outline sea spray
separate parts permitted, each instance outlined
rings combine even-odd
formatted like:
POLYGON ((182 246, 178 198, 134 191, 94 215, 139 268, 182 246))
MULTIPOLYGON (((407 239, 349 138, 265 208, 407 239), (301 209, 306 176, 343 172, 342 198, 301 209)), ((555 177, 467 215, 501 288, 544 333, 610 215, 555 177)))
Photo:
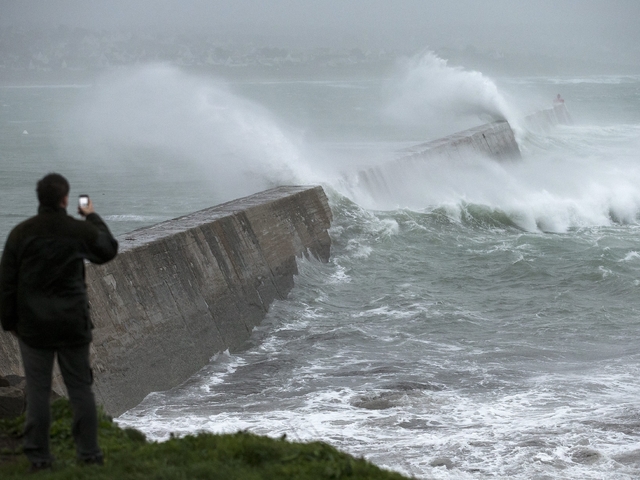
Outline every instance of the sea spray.
POLYGON ((385 113, 394 121, 412 125, 424 125, 425 139, 432 139, 454 133, 460 130, 492 121, 507 120, 513 128, 517 128, 519 115, 498 89, 495 83, 482 73, 448 65, 448 61, 439 57, 430 50, 402 61, 398 73, 389 87, 390 100, 385 113))
MULTIPOLYGON (((470 154, 458 159, 434 158, 391 162, 369 168, 364 176, 345 176, 337 189, 360 205, 373 210, 393 210, 401 208, 417 211, 443 210, 453 221, 463 221, 477 216, 477 211, 506 216, 508 225, 514 225, 526 231, 565 232, 573 228, 636 223, 640 212, 640 170, 632 147, 622 148, 618 145, 618 138, 608 129, 593 126, 588 134, 585 127, 566 127, 525 146, 526 153, 521 161, 504 163, 470 154), (582 148, 580 139, 586 136, 593 143, 589 149, 582 148)), ((628 128, 623 126, 622 130, 629 139, 628 128)), ((482 215, 473 222, 484 222, 482 215)))
MULTIPOLYGON (((136 168, 151 171, 144 179, 152 185, 159 175, 175 181, 190 171, 186 184, 194 179, 209 184, 211 195, 201 200, 208 205, 232 199, 277 185, 295 183, 321 184, 346 196, 366 208, 388 210, 403 208, 419 211, 443 208, 455 219, 464 217, 477 206, 507 216, 512 223, 525 230, 563 232, 575 227, 616 223, 634 223, 640 211, 640 174, 635 165, 633 148, 619 149, 635 131, 631 125, 585 132, 585 127, 565 127, 544 136, 526 135, 520 144, 524 157, 521 163, 505 164, 470 154, 455 161, 443 158, 413 163, 410 169, 393 161, 396 157, 389 152, 389 161, 376 160, 377 181, 386 189, 384 199, 355 180, 354 168, 333 158, 319 146, 306 145, 296 133, 263 107, 236 94, 224 82, 187 74, 178 69, 162 65, 152 65, 119 71, 101 80, 72 118, 73 133, 86 141, 88 151, 105 149, 99 157, 113 162, 113 167, 127 171, 136 168), (611 158, 612 148, 618 155, 611 158)), ((481 74, 452 67, 431 53, 407 61, 404 77, 395 90, 396 95, 389 108, 403 114, 396 118, 398 122, 423 119, 437 121, 439 112, 451 119, 475 117, 475 122, 482 122, 478 115, 490 115, 494 119, 510 119, 513 111, 493 82, 481 74)), ((362 157, 362 163, 366 169, 368 158, 362 157)), ((141 177, 138 170, 132 178, 141 177)))
MULTIPOLYGON (((278 185, 299 183, 320 184, 336 189, 362 202, 362 190, 353 185, 344 188, 345 169, 352 168, 337 153, 303 142, 301 136, 265 108, 237 94, 223 80, 196 76, 166 65, 155 64, 119 70, 103 77, 67 121, 70 137, 83 139, 83 146, 103 163, 106 158, 113 168, 131 172, 134 179, 144 174, 148 182, 160 181, 161 177, 170 177, 175 181, 207 183, 209 201, 222 202, 278 185)), ((410 121, 445 125, 448 118, 450 129, 458 122, 472 121, 477 123, 510 117, 510 109, 493 82, 478 72, 471 72, 448 66, 446 61, 428 52, 406 61, 403 72, 393 89, 387 112, 398 125, 410 121)), ((392 199, 391 206, 414 206, 416 195, 415 187, 410 184, 405 192, 398 189, 398 198, 392 199)), ((464 187, 445 181, 450 190, 465 195, 464 187)), ((423 168, 431 175, 436 162, 423 168)), ((427 140, 434 131, 426 131, 420 140, 427 140)), ((384 179, 393 183, 394 172, 390 172, 384 179)), ((418 206, 424 206, 424 197, 419 196, 418 206)), ((370 158, 363 157, 362 164, 372 163, 370 158)), ((435 199, 440 205, 442 196, 435 199)), ((390 152, 388 160, 394 160, 390 152)))
POLYGON ((67 120, 70 135, 83 139, 87 151, 102 149, 101 158, 108 158, 119 169, 148 168, 150 173, 156 169, 163 175, 181 175, 187 172, 209 183, 214 195, 213 201, 225 201, 279 185, 310 182, 310 175, 301 146, 294 133, 288 130, 271 114, 261 106, 233 93, 224 82, 188 74, 174 67, 156 64, 121 70, 102 78, 92 92, 67 120))

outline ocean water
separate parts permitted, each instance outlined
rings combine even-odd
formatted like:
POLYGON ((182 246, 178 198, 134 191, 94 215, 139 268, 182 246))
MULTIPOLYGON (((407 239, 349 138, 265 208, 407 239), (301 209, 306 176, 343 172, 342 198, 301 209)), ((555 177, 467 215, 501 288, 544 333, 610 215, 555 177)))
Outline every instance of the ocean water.
POLYGON ((323 184, 334 214, 331 261, 300 260, 296 284, 288 299, 276 302, 241 352, 212 352, 211 364, 171 391, 154 393, 116 420, 158 440, 200 431, 231 432, 242 430, 300 441, 321 440, 380 465, 420 479, 520 478, 525 479, 633 479, 640 473, 640 76, 524 77, 495 78, 450 67, 429 54, 408 61, 387 77, 318 81, 249 79, 231 83, 156 65, 115 72, 90 85, 0 87, 0 235, 35 211, 34 182, 47 171, 57 170, 69 176, 74 194, 89 193, 116 234, 124 232, 283 183, 323 184), (516 131, 523 159, 509 164, 472 156, 457 162, 432 160, 409 176, 400 168, 386 170, 390 180, 403 181, 397 195, 382 201, 355 181, 359 168, 389 163, 405 147, 495 119, 508 118, 516 131), (526 114, 547 107, 558 92, 564 97, 576 124, 538 132, 528 131, 520 120, 526 114))

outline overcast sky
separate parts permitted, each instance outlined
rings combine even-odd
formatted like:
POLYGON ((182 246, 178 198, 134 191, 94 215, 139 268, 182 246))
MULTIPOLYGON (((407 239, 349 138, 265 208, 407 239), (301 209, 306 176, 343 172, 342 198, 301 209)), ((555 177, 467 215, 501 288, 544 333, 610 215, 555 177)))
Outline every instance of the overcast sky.
POLYGON ((92 29, 130 29, 190 32, 256 38, 273 45, 336 46, 371 48, 401 48, 406 49, 474 46, 486 49, 536 51, 540 53, 564 52, 600 58, 623 57, 640 64, 640 0, 634 0, 307 0, 0 0, 0 28, 9 25, 40 28, 61 25, 86 27, 92 29))

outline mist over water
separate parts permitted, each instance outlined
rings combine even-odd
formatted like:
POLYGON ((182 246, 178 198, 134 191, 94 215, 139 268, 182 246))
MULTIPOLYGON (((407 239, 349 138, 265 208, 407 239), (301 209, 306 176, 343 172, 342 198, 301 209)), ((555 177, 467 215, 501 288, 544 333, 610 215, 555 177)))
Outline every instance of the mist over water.
MULTIPOLYGON (((106 170, 122 172, 148 169, 150 176, 194 175, 205 180, 214 201, 225 201, 278 185, 301 183, 320 183, 345 193, 344 179, 373 163, 387 163, 400 155, 394 151, 400 144, 389 144, 386 151, 361 150, 356 153, 341 151, 306 137, 290 123, 276 117, 272 111, 236 92, 224 81, 186 73, 174 67, 157 64, 121 69, 101 78, 94 87, 89 88, 81 102, 62 118, 66 136, 59 142, 65 150, 85 149, 87 163, 93 162, 106 170)), ((379 126, 392 119, 402 128, 411 128, 425 140, 440 130, 448 135, 465 125, 470 126, 505 117, 509 109, 494 83, 475 72, 449 67, 432 53, 406 60, 398 70, 393 84, 368 86, 370 98, 381 96, 379 126)), ((400 194, 417 195, 422 208, 431 202, 450 201, 450 197, 440 198, 437 193, 429 199, 418 197, 427 184, 417 185, 399 191, 398 205, 410 206, 400 194)), ((433 171, 424 171, 424 175, 432 177, 433 171)))
POLYGON ((341 150, 306 137, 291 125, 292 118, 278 118, 263 106, 232 90, 230 85, 220 80, 190 75, 167 65, 152 65, 122 70, 103 78, 65 120, 67 138, 76 139, 71 148, 83 145, 99 163, 108 163, 107 168, 123 171, 162 167, 156 175, 179 176, 187 173, 205 182, 214 202, 222 202, 278 185, 320 183, 368 208, 385 210, 403 208, 421 211, 443 208, 453 219, 460 219, 471 205, 507 218, 510 223, 527 231, 566 232, 569 228, 635 222, 640 208, 640 172, 636 164, 636 144, 618 147, 617 142, 626 142, 637 134, 637 126, 613 127, 619 135, 613 135, 611 128, 595 126, 561 127, 546 135, 528 131, 521 124, 517 106, 508 103, 496 84, 479 73, 447 66, 447 62, 428 52, 404 61, 394 82, 368 86, 370 98, 385 93, 379 110, 404 125, 413 124, 433 133, 433 124, 449 134, 466 122, 468 127, 488 120, 508 118, 516 130, 524 159, 515 163, 498 163, 490 159, 470 156, 461 161, 437 159, 408 167, 391 162, 403 155, 396 151, 404 143, 389 143, 380 150, 378 144, 354 151, 341 150), (393 196, 375 200, 358 183, 357 172, 374 164, 379 168, 393 196))

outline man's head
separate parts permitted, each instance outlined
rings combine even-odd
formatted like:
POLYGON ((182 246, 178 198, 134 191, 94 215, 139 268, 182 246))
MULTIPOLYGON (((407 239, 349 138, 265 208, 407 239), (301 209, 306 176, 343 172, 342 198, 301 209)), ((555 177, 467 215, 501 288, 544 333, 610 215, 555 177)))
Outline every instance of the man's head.
POLYGON ((50 173, 41 179, 37 184, 36 192, 40 205, 50 207, 58 207, 62 206, 69 193, 70 187, 68 181, 62 175, 55 173, 50 173))

